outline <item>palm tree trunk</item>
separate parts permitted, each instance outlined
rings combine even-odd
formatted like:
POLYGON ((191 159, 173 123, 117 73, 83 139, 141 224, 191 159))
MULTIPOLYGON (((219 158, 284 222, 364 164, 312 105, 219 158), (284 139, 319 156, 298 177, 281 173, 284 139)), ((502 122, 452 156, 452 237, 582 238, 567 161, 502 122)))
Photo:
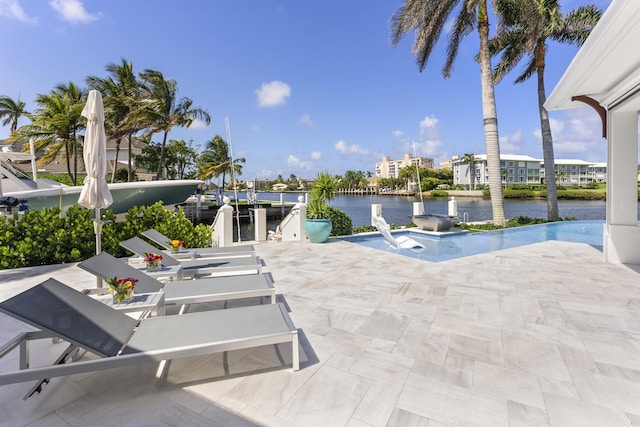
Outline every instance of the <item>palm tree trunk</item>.
POLYGON ((546 99, 544 83, 544 65, 537 68, 538 88, 538 99, 542 138, 544 169, 547 200, 548 220, 559 220, 557 200, 557 189, 555 175, 555 167, 553 145, 552 135, 549 120, 548 113, 544 106, 546 99))
POLYGON ((70 145, 68 139, 65 139, 65 148, 64 153, 66 162, 67 172, 70 179, 73 183, 73 176, 71 168, 71 160, 70 145))
POLYGON ((129 133, 128 138, 128 163, 127 178, 127 182, 131 182, 132 180, 132 133, 129 133))
POLYGON ((160 159, 159 162, 157 174, 158 179, 161 179, 162 175, 162 171, 164 162, 165 154, 166 142, 168 134, 167 130, 166 132, 165 130, 163 137, 163 141, 161 147, 160 159))
POLYGON ((487 151, 488 177, 494 223, 503 227, 506 223, 504 213, 501 178, 499 139, 493 77, 492 78, 491 57, 488 44, 489 36, 489 26, 486 0, 482 0, 479 5, 478 22, 478 30, 480 41, 480 61, 483 116, 484 122, 485 142, 487 151))
POLYGON ((77 185, 78 162, 78 148, 79 146, 78 141, 75 130, 74 129, 73 136, 73 157, 74 161, 73 176, 73 186, 77 185))
POLYGON ((120 148, 121 140, 122 142, 122 137, 119 137, 117 141, 116 146, 116 150, 114 163, 111 181, 111 183, 114 183, 115 181, 116 172, 118 164, 118 160, 120 148))

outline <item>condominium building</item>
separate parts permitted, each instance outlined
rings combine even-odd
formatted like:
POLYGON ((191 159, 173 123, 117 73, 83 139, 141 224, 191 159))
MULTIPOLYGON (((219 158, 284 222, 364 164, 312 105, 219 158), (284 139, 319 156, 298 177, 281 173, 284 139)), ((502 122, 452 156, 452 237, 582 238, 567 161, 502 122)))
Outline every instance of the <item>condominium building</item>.
MULTIPOLYGON (((501 180, 502 184, 539 184, 544 183, 544 164, 543 160, 524 155, 500 155, 501 180)), ((554 161, 555 167, 556 182, 560 185, 585 185, 591 182, 606 182, 607 168, 606 162, 590 162, 574 159, 557 159, 554 161)), ((453 184, 466 184, 474 186, 488 184, 488 170, 486 153, 474 156, 473 172, 470 168, 470 162, 462 158, 452 158, 453 178, 453 184)))
POLYGON ((384 156, 381 162, 377 162, 375 166, 375 173, 376 177, 387 178, 396 178, 399 176, 399 172, 403 167, 410 166, 416 166, 434 169, 434 159, 425 157, 414 157, 409 154, 405 154, 402 160, 391 160, 388 156, 384 156))

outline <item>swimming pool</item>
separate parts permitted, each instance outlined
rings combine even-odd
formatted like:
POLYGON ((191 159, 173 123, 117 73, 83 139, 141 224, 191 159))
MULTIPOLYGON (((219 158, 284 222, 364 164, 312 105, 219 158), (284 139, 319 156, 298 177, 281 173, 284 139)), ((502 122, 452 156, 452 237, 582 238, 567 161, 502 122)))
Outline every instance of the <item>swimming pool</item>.
POLYGON ((583 220, 577 221, 556 222, 477 233, 439 236, 432 235, 409 229, 392 233, 396 236, 405 235, 423 244, 426 248, 414 249, 396 249, 389 245, 379 233, 344 237, 343 240, 377 249, 435 262, 443 261, 505 249, 550 240, 585 243, 597 246, 603 246, 603 227, 604 221, 594 221, 583 220))

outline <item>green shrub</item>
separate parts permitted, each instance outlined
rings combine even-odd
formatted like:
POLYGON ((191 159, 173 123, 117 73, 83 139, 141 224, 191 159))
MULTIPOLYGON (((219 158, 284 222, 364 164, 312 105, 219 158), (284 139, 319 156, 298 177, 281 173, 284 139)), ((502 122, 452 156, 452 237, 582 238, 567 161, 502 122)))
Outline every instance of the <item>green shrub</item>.
POLYGON ((352 230, 352 234, 356 234, 368 232, 373 232, 377 231, 377 228, 374 226, 359 226, 357 227, 353 227, 352 230))
POLYGON ((448 197, 449 193, 447 191, 443 190, 433 190, 430 192, 430 196, 433 197, 448 197))
MULTIPOLYGON (((14 213, 13 216, 0 217, 0 269, 56 264, 81 261, 94 255, 96 251, 93 217, 93 210, 83 208, 75 204, 68 209, 66 216, 62 216, 59 208, 50 208, 27 211, 22 214, 14 213)), ((155 228, 162 233, 184 241, 187 247, 210 246, 211 233, 208 227, 201 224, 195 227, 184 215, 183 210, 175 211, 162 208, 162 202, 146 207, 133 207, 125 216, 125 221, 117 222, 116 217, 111 210, 103 210, 102 250, 118 257, 127 256, 125 250, 119 246, 119 242, 132 237, 149 228, 155 228)))
POLYGON ((589 189, 593 189, 594 190, 599 188, 599 184, 597 182, 593 181, 592 181, 588 183, 587 183, 585 187, 585 188, 589 189))
POLYGON ((329 217, 332 222, 332 230, 331 235, 333 236, 352 235, 352 221, 351 217, 340 209, 329 206, 328 209, 329 217))
POLYGON ((510 187, 503 189, 503 198, 520 198, 522 199, 527 198, 531 198, 535 197, 534 191, 529 189, 522 189, 510 187))
POLYGON ((606 200, 606 194, 594 191, 586 190, 581 190, 567 189, 561 192, 558 192, 558 199, 586 200, 606 200))

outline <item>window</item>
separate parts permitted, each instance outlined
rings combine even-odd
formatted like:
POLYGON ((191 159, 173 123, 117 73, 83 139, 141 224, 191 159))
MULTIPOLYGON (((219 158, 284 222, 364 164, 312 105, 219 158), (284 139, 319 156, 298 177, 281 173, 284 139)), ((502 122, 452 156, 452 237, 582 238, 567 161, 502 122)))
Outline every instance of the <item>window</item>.
POLYGON ((525 169, 522 168, 518 170, 518 174, 520 175, 524 175, 525 173, 525 169))

